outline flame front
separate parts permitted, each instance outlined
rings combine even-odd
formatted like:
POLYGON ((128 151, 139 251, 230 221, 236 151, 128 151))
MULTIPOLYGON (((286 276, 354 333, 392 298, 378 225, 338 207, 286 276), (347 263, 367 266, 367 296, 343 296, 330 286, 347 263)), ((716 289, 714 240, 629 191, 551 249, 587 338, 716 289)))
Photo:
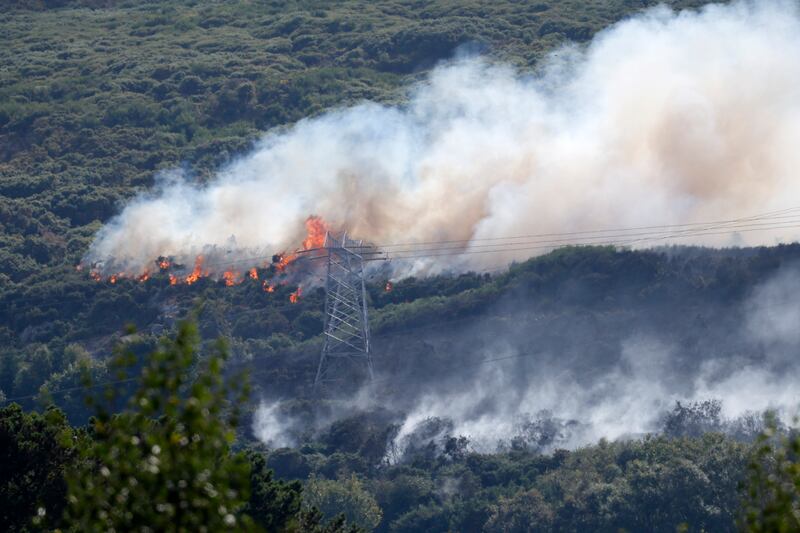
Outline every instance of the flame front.
MULTIPOLYGON (((214 260, 213 253, 211 256, 199 255, 195 257, 192 270, 187 274, 182 265, 175 262, 175 257, 160 256, 152 262, 155 267, 145 268, 139 272, 115 272, 103 274, 103 265, 92 265, 89 271, 89 277, 98 282, 106 278, 109 283, 114 284, 123 279, 132 279, 142 283, 163 272, 172 287, 180 284, 193 285, 202 278, 213 276, 229 287, 243 283, 248 278, 255 281, 259 280, 259 266, 236 269, 217 269, 224 264, 214 260)), ((301 252, 313 250, 324 247, 328 226, 322 218, 317 216, 309 216, 305 222, 306 235, 301 242, 301 246, 293 252, 281 252, 272 257, 273 272, 284 274, 289 267, 301 257, 301 252)), ((275 292, 276 283, 264 280, 262 284, 263 290, 268 293, 275 292)), ((290 295, 290 301, 296 304, 302 292, 300 287, 290 295)), ((75 268, 80 272, 84 265, 78 264, 75 268)), ((268 262, 261 266, 267 266, 268 262)), ((286 284, 285 280, 280 284, 286 284)))
POLYGON ((241 276, 239 272, 233 271, 224 271, 223 276, 224 282, 226 286, 232 286, 237 284, 241 282, 243 278, 241 276))
POLYGON ((199 255, 195 260, 195 264, 192 273, 185 278, 185 282, 190 285, 196 282, 199 278, 204 276, 202 269, 204 259, 202 255, 199 255))
POLYGON ((305 222, 307 236, 302 242, 302 249, 291 253, 284 253, 273 255, 273 264, 278 271, 283 271, 292 263, 298 259, 298 252, 311 250, 323 247, 325 242, 325 238, 328 231, 328 226, 320 216, 309 216, 305 222))

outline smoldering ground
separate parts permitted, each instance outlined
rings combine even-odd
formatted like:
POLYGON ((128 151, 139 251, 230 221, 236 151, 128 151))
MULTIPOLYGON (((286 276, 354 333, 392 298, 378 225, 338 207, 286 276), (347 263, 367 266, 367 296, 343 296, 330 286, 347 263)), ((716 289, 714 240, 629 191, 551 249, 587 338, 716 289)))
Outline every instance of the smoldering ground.
POLYGON ((299 408, 291 402, 263 402, 252 428, 258 438, 274 446, 292 445, 325 433, 333 425, 356 415, 367 424, 367 413, 378 413, 377 419, 396 427, 391 439, 397 457, 425 442, 444 442, 445 437, 466 436, 474 450, 487 451, 514 446, 546 451, 559 447, 573 448, 600 440, 634 438, 649 433, 698 434, 704 431, 725 431, 740 438, 750 439, 761 429, 763 412, 773 411, 790 424, 800 405, 800 366, 797 327, 800 322, 800 250, 795 246, 778 258, 761 258, 752 250, 713 251, 679 250, 644 252, 576 252, 560 259, 522 264, 502 290, 480 312, 457 319, 441 318, 432 324, 375 337, 376 384, 316 411, 314 407, 299 408), (724 281, 727 259, 738 254, 771 266, 741 277, 749 283, 724 281))

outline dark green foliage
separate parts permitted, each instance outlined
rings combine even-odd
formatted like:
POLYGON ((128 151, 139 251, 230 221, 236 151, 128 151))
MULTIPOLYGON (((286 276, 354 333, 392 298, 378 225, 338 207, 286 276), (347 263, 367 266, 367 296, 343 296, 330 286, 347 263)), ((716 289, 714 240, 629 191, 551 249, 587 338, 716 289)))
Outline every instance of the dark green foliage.
POLYGON ((72 439, 73 432, 62 412, 55 408, 49 408, 43 413, 24 413, 19 405, 12 404, 0 410, 0 529, 9 533, 38 530, 47 524, 57 522, 65 507, 67 486, 63 476, 65 471, 72 468, 78 455, 72 439))
MULTIPOLYGON (((460 449, 466 440, 447 438, 439 453, 420 450, 421 460, 408 459, 402 463, 384 467, 371 473, 367 484, 384 514, 377 531, 620 531, 674 531, 684 523, 693 531, 732 531, 739 513, 740 485, 745 476, 750 447, 718 434, 708 434, 698 438, 649 437, 635 441, 611 443, 604 442, 571 452, 560 450, 548 455, 516 451, 494 454, 481 454, 465 451, 453 454, 453 447, 460 449)), ((327 464, 343 452, 320 456, 310 452, 314 448, 306 445, 307 461, 316 465, 316 472, 332 479, 353 479, 351 474, 330 474, 327 464)), ((314 483, 321 483, 311 470, 314 483)))
MULTIPOLYGON (((93 420, 91 438, 80 440, 79 449, 84 461, 67 474, 69 507, 65 516, 68 526, 80 531, 137 530, 146 527, 161 531, 198 531, 201 527, 213 531, 225 529, 247 531, 251 527, 250 517, 239 513, 250 497, 250 464, 242 454, 230 454, 241 396, 236 396, 230 404, 230 391, 221 374, 221 365, 227 355, 223 347, 206 357, 193 380, 190 373, 197 362, 199 339, 194 324, 182 323, 174 340, 163 340, 158 349, 149 356, 141 374, 141 384, 124 411, 114 414, 107 412, 104 403, 98 405, 97 417, 93 420)), ((122 368, 129 367, 136 359, 133 353, 122 350, 113 363, 122 368)))
POLYGON ((311 467, 306 457, 300 451, 287 448, 282 448, 274 451, 269 454, 267 465, 281 478, 298 480, 307 478, 311 471, 311 467))
POLYGON ((336 480, 321 479, 314 477, 310 478, 306 484, 303 498, 307 507, 319 509, 326 516, 333 518, 340 514, 344 515, 347 521, 368 531, 375 529, 381 521, 382 513, 374 498, 364 487, 362 482, 354 475, 336 480))
MULTIPOLYGON (((315 338, 321 327, 319 295, 305 295, 305 306, 290 307, 286 301, 290 287, 279 289, 268 301, 256 282, 224 293, 215 283, 199 283, 192 287, 170 287, 164 277, 141 285, 127 280, 113 286, 97 284, 74 268, 87 249, 95 232, 135 193, 152 185, 158 171, 183 166, 202 183, 219 167, 250 148, 261 131, 364 99, 397 103, 421 71, 456 54, 478 52, 532 69, 548 51, 570 39, 585 40, 597 31, 655 2, 513 2, 409 3, 351 1, 321 6, 316 2, 268 2, 198 3, 181 0, 137 3, 112 0, 33 0, 2 3, 3 71, 0 75, 0 341, 11 357, 4 373, 24 371, 16 391, 12 382, 0 386, 7 397, 35 395, 49 376, 29 358, 28 343, 43 343, 55 354, 57 344, 79 343, 101 360, 119 338, 114 335, 130 321, 147 334, 166 331, 203 295, 208 310, 199 317, 204 335, 232 335, 243 340, 232 344, 234 356, 271 355, 315 338)), ((370 299, 386 313, 376 317, 379 331, 428 323, 446 307, 458 319, 499 296, 498 286, 464 297, 466 291, 487 286, 486 276, 472 274, 434 280, 403 280, 387 293, 381 283, 370 287, 370 299), (435 297, 457 297, 446 306, 435 297)), ((676 0, 667 3, 677 8, 701 6, 702 0, 676 0)), ((275 369, 275 374, 296 379, 305 371, 275 369)), ((741 281, 741 271, 723 273, 732 285, 741 281)), ((48 373, 55 375, 68 370, 56 360, 48 373)))
POLYGON ((798 518, 798 507, 800 503, 800 436, 794 431, 788 434, 780 429, 774 417, 768 423, 767 429, 755 443, 753 457, 749 465, 747 482, 744 486, 746 496, 741 525, 744 530, 754 532, 775 532, 786 533, 800 530, 800 518, 798 518))
MULTIPOLYGON (((397 427, 391 418, 341 420, 311 445, 246 457, 229 453, 230 435, 218 358, 213 355, 196 367, 197 338, 185 326, 149 360, 140 356, 202 299, 198 328, 205 333, 230 336, 234 364, 256 363, 255 382, 276 395, 299 395, 313 374, 321 324, 322 292, 309 292, 296 307, 288 303, 289 286, 267 297, 255 281, 228 289, 207 279, 190 287, 171 287, 164 275, 141 283, 98 284, 74 269, 98 229, 136 192, 152 185, 158 171, 184 164, 200 182, 249 147, 261 131, 367 98, 385 102, 401 101, 404 87, 437 61, 477 50, 528 69, 566 40, 585 42, 610 23, 655 3, 648 0, 421 3, 383 2, 133 2, 117 0, 0 0, 3 70, 0 79, 0 397, 20 397, 26 408, 53 398, 76 424, 88 419, 78 387, 86 373, 99 384, 116 378, 104 355, 120 339, 136 352, 126 360, 147 372, 142 390, 119 386, 120 403, 132 394, 135 405, 120 415, 103 414, 93 421, 94 435, 78 434, 87 463, 77 464, 74 447, 60 438, 72 434, 58 410, 29 415, 12 406, 1 411, 3 531, 28 529, 37 508, 43 505, 46 519, 57 517, 65 504, 61 471, 69 469, 94 486, 73 482, 72 518, 88 531, 127 473, 144 481, 127 496, 146 503, 130 506, 136 518, 158 526, 151 509, 158 497, 175 497, 174 478, 201 466, 238 491, 225 506, 239 520, 249 513, 263 528, 335 533, 350 530, 341 516, 327 523, 315 508, 297 512, 301 494, 299 484, 273 480, 267 465, 286 479, 358 479, 381 505, 380 531, 618 531, 673 531, 683 523, 693 530, 733 530, 747 447, 718 435, 697 436, 720 425, 715 404, 679 405, 663 421, 668 438, 650 438, 541 455, 558 427, 551 419, 530 424, 528 438, 495 455, 472 453, 466 441, 440 427, 420 439, 399 464, 387 465, 397 427), (157 474, 139 469, 155 443, 165 458, 157 474), (189 425, 202 437, 190 456, 177 451, 189 425), (135 323, 143 333, 135 339, 118 334, 126 323, 135 323), (214 415, 206 418, 195 398, 214 415)), ((686 361, 721 341, 721 330, 703 326, 703 317, 742 301, 756 283, 800 257, 800 247, 715 252, 689 249, 660 252, 619 252, 606 248, 562 250, 515 266, 498 276, 472 274, 401 280, 387 293, 384 280, 369 286, 377 351, 391 355, 400 344, 404 358, 386 357, 382 369, 402 384, 420 375, 439 376, 453 365, 452 353, 429 341, 452 326, 527 324, 530 336, 557 347, 564 358, 580 356, 589 341, 599 359, 615 350, 614 326, 657 323, 675 334, 686 361), (565 335, 576 323, 591 325, 587 338, 565 335)), ((796 441, 776 447, 770 439, 761 441, 753 472, 747 526, 757 531, 797 529, 789 512, 796 508, 796 441)), ((206 510, 169 521, 214 526, 219 514, 206 510)), ((705 1, 681 0, 667 4, 687 8, 705 1)), ((341 494, 336 485, 322 483, 329 495, 341 494)), ((466 350, 460 365, 474 364, 466 350)))
POLYGON ((248 515, 268 533, 295 530, 298 526, 298 519, 301 508, 302 498, 302 486, 298 481, 290 482, 277 481, 273 479, 273 472, 267 468, 263 454, 254 451, 247 454, 250 461, 250 500, 242 511, 248 515))
MULTIPOLYGON (((298 482, 276 481, 259 451, 231 453, 239 407, 248 389, 239 382, 235 394, 220 372, 226 353, 223 344, 199 361, 199 337, 193 323, 181 322, 174 339, 163 338, 157 350, 145 357, 137 356, 129 341, 110 362, 119 380, 140 366, 140 383, 124 410, 116 410, 115 391, 109 388, 101 400, 89 395, 88 400, 97 407, 88 432, 71 428, 62 412, 52 406, 42 414, 27 414, 15 403, 0 410, 0 525, 4 531, 32 531, 59 524, 67 531, 145 530, 172 531, 225 530, 338 533, 359 531, 340 515, 327 522, 315 507, 301 508, 303 486, 298 482)), ((71 345, 63 355, 73 362, 85 363, 86 354, 71 345)), ((359 497, 370 499, 363 490, 359 497)))

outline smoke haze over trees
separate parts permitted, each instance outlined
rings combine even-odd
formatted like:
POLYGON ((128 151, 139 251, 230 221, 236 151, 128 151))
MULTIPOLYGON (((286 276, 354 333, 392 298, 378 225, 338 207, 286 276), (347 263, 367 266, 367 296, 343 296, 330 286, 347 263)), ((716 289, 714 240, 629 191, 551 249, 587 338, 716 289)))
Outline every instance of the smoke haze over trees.
MULTIPOLYGON (((691 223, 706 220, 728 220, 793 207, 800 194, 795 176, 798 133, 800 67, 791 59, 800 52, 800 15, 793 4, 770 1, 707 7, 695 13, 653 9, 607 28, 581 49, 573 45, 557 49, 531 74, 481 58, 458 59, 438 67, 409 90, 408 100, 398 107, 367 103, 326 113, 262 137, 251 153, 235 160, 208 182, 197 186, 180 173, 164 173, 156 188, 135 199, 99 232, 87 255, 86 264, 100 262, 102 273, 128 272, 139 276, 157 257, 171 257, 191 266, 196 256, 224 250, 228 261, 240 261, 243 271, 259 263, 245 258, 269 255, 299 245, 305 218, 317 214, 333 228, 374 243, 461 242, 465 255, 453 254, 398 264, 399 275, 428 266, 434 270, 482 268, 532 254, 517 240, 517 251, 487 254, 483 241, 518 235, 691 223)), ((705 236, 685 239, 689 243, 730 244, 791 242, 799 233, 789 222, 775 231, 705 236)))
POLYGON ((65 512, 87 524, 131 517, 97 513, 115 497, 137 499, 136 523, 160 524, 188 477, 218 476, 236 487, 220 497, 201 484, 190 486, 198 500, 219 497, 224 504, 184 516, 187 522, 253 524, 268 531, 525 531, 647 531, 796 528, 798 442, 794 428, 800 368, 800 183, 798 179, 800 13, 795 2, 610 1, 472 2, 225 2, 82 0, 0 2, 0 368, 0 530, 25 531, 57 525, 65 512), (352 380, 324 399, 311 392, 321 347, 325 295, 317 270, 291 253, 316 246, 326 226, 383 246, 396 260, 368 263, 367 288, 376 376, 372 386, 352 380), (238 392, 243 372, 253 389, 236 425, 221 420, 236 395, 204 387, 225 382, 238 392), (140 404, 141 398, 171 398, 169 413, 140 404), (187 425, 203 442, 190 454, 182 437, 187 425), (212 349, 220 336, 228 345, 225 367, 212 349), (126 371, 120 374, 113 350, 125 353, 126 371), (124 486, 142 469, 139 490, 124 486), (207 402, 198 416, 192 394, 207 402), (196 316, 197 335, 182 319, 196 316))

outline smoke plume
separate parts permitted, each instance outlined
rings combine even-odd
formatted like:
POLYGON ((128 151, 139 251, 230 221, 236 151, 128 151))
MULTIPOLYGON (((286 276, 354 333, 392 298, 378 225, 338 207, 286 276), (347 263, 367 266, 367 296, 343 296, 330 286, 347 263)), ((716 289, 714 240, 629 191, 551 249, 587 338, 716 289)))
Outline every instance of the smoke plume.
MULTIPOLYGON (((454 61, 434 69, 425 81, 411 88, 405 105, 389 106, 368 102, 303 120, 288 129, 267 133, 249 154, 230 164, 205 186, 177 173, 162 176, 156 187, 133 200, 99 232, 86 259, 139 273, 161 255, 191 266, 194 257, 207 249, 224 250, 227 257, 244 258, 296 248, 304 236, 303 223, 309 215, 320 215, 332 228, 345 229, 353 236, 376 243, 465 240, 464 252, 483 239, 542 233, 730 219, 800 204, 800 150, 800 17, 794 4, 768 1, 708 7, 676 14, 663 6, 619 23, 600 33, 586 48, 564 47, 531 74, 481 58, 454 61)), ((531 249, 416 259, 428 269, 484 267, 531 255, 531 249)), ((687 241, 716 245, 768 243, 797 238, 798 228, 783 228, 766 232, 697 236, 687 241)))

